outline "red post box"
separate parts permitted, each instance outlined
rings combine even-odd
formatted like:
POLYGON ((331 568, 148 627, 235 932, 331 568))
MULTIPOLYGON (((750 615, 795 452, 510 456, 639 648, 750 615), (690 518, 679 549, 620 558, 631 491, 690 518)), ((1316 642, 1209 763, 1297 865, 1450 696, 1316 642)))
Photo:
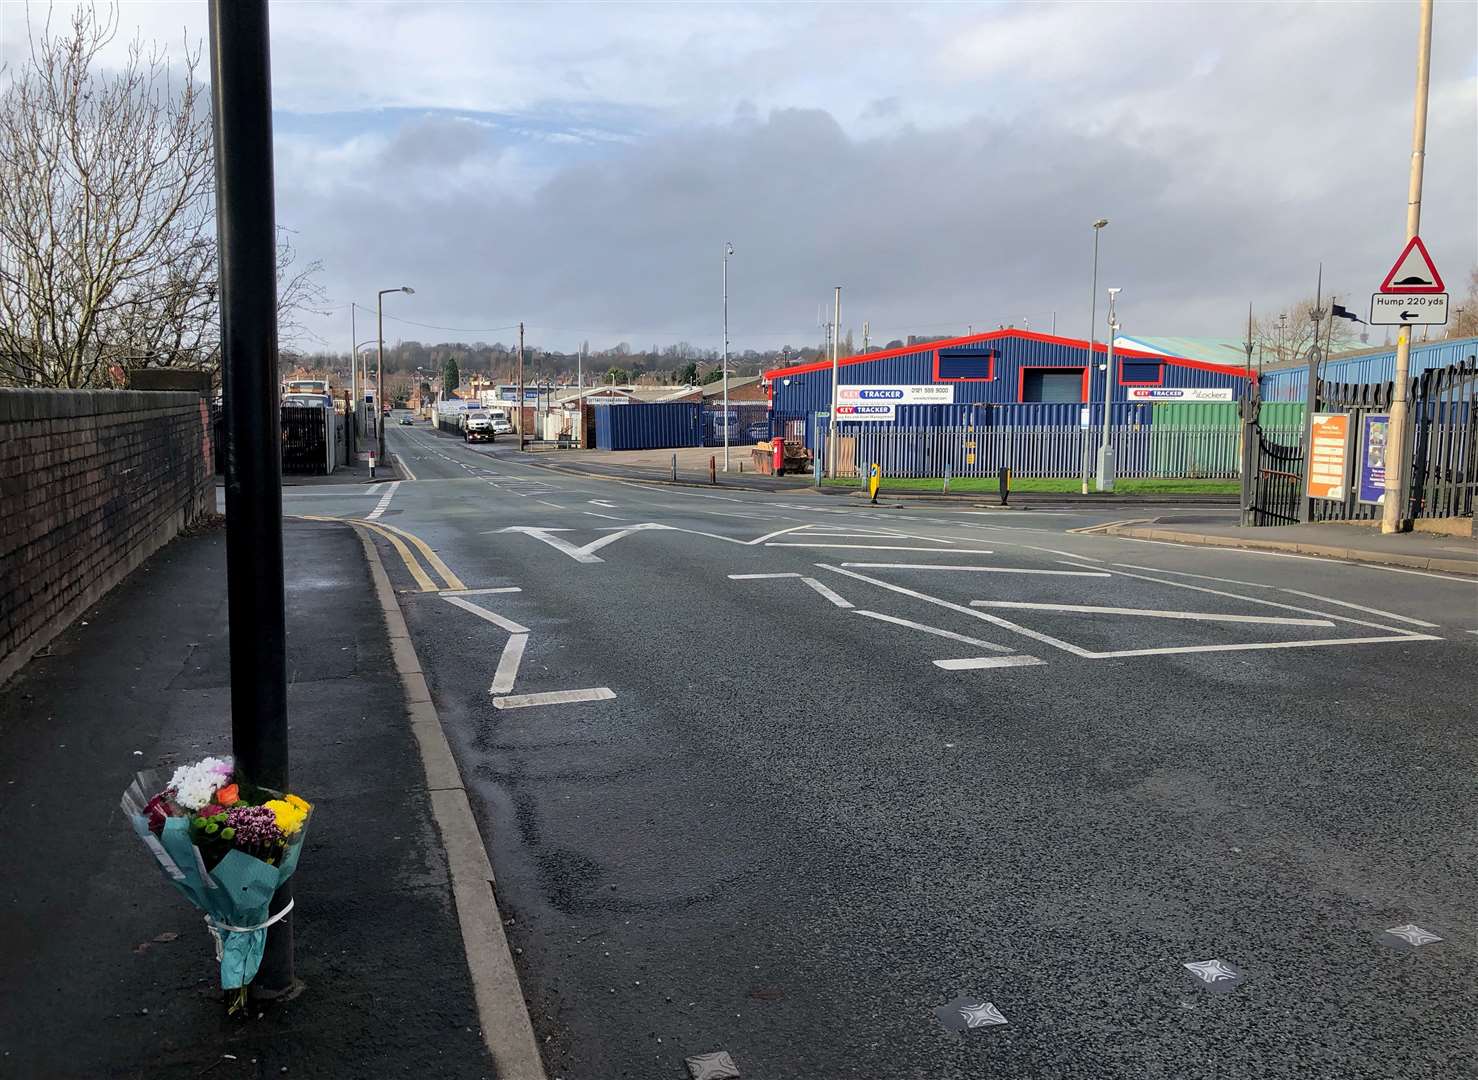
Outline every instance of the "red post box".
POLYGON ((774 475, 778 476, 783 475, 784 467, 784 441, 783 437, 774 437, 772 440, 772 450, 773 454, 772 461, 774 475))

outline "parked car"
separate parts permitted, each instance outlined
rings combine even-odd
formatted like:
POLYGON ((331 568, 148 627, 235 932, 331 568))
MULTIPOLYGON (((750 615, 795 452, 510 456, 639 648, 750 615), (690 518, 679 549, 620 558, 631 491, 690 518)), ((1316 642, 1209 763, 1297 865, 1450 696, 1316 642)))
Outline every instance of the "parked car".
POLYGON ((464 428, 466 442, 470 443, 483 441, 495 442, 496 434, 491 416, 485 412, 471 412, 466 415, 464 428))
POLYGON ((746 429, 746 436, 749 441, 754 442, 768 441, 771 437, 769 420, 752 422, 746 429))
POLYGON ((514 430, 507 413, 499 408, 487 411, 492 423, 494 435, 505 434, 513 434, 514 430))

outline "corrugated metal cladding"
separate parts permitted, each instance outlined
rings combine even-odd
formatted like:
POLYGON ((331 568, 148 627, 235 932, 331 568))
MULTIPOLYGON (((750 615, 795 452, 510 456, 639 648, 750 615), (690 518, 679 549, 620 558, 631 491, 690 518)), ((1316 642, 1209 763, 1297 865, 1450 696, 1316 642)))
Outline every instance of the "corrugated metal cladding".
POLYGON ((624 450, 693 447, 702 445, 701 408, 696 402, 615 405, 595 406, 596 447, 602 450, 624 450))
MULTIPOLYGON (((973 404, 1014 405, 1021 403, 1026 371, 1034 369, 1083 369, 1088 366, 1087 344, 1018 331, 1008 331, 966 339, 925 345, 839 365, 838 385, 953 385, 956 406, 973 404), (990 379, 936 379, 936 350, 942 368, 958 372, 979 366, 980 353, 995 352, 990 379)), ((832 370, 828 366, 792 374, 784 368, 771 372, 774 410, 784 413, 807 413, 829 408, 832 370)), ((1148 362, 1163 362, 1160 384, 1166 387, 1243 389, 1246 380, 1239 375, 1175 363, 1173 358, 1157 357, 1148 362)), ((1104 360, 1104 343, 1099 343, 1090 381, 1091 401, 1103 401, 1103 378, 1097 366, 1104 360)), ((1127 401, 1127 389, 1114 379, 1113 401, 1127 401)), ((899 408, 899 424, 921 422, 904 418, 905 408, 899 408)), ((1129 363, 1146 363, 1145 357, 1132 356, 1129 363)), ((1115 354, 1117 368, 1122 354, 1115 354)))
MULTIPOLYGON (((1322 376, 1326 381, 1344 383, 1385 383, 1393 380, 1395 373, 1395 348, 1386 351, 1328 360, 1322 367, 1322 376)), ((1461 338, 1413 345, 1410 351, 1409 370, 1413 376, 1429 370, 1444 368, 1478 355, 1478 338, 1461 338)), ((1306 394, 1306 367, 1296 367, 1263 373, 1260 384, 1263 400, 1268 401, 1303 401, 1306 394)))

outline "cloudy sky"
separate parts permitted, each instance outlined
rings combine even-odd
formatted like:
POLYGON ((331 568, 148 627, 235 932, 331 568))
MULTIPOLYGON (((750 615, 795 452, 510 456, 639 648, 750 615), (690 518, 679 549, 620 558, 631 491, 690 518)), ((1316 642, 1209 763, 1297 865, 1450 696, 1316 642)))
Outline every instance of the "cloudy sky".
MULTIPOLYGON (((350 300, 373 305, 376 289, 410 283, 417 295, 391 298, 387 321, 387 337, 511 341, 507 326, 524 319, 532 342, 551 347, 720 343, 720 253, 731 240, 731 337, 737 349, 815 342, 818 310, 842 284, 844 329, 870 321, 874 341, 1014 323, 1086 336, 1094 218, 1105 216, 1099 287, 1120 286, 1124 333, 1239 336, 1248 301, 1264 312, 1312 290, 1319 261, 1334 291, 1361 308, 1403 243, 1417 31, 1415 2, 1340 3, 848 4, 657 5, 283 2, 272 5, 278 223, 292 229, 304 258, 322 259, 333 310, 308 324, 331 347, 348 349, 350 300)), ((1422 235, 1455 293, 1478 257, 1478 4, 1437 2, 1422 235)), ((204 40, 205 2, 124 3, 123 27, 171 44, 204 40)), ((24 5, 4 0, 0 55, 12 62, 24 51, 24 5)))

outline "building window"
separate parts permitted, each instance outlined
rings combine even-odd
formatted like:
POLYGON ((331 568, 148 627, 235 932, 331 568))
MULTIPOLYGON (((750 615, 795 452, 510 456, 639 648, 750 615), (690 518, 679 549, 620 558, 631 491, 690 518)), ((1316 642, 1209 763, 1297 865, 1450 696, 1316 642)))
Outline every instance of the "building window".
POLYGON ((961 348, 945 351, 936 350, 934 356, 934 381, 954 382, 959 381, 992 381, 995 377, 995 363, 998 356, 997 350, 986 348, 961 348))
POLYGON ((1161 385, 1163 381, 1163 367, 1161 362, 1151 361, 1121 360, 1120 365, 1120 385, 1161 385))
POLYGON ((1086 369, 1082 367, 1054 367, 1050 368, 1021 368, 1018 400, 1025 403, 1079 403, 1087 400, 1086 391, 1086 369))

